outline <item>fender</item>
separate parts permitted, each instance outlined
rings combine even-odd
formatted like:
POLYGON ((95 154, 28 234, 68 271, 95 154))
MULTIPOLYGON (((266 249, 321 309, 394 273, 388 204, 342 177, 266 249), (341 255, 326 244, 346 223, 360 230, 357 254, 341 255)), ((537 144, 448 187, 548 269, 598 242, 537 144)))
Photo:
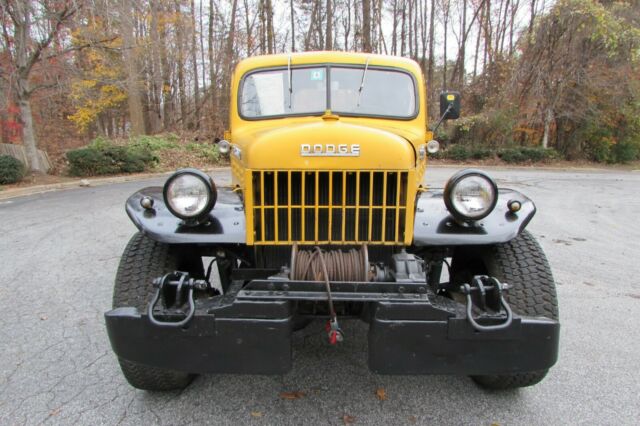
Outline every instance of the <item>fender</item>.
POLYGON ((139 230, 155 241, 171 244, 246 243, 246 227, 243 203, 241 197, 229 187, 219 187, 215 206, 210 213, 208 223, 196 226, 186 226, 182 219, 176 217, 169 211, 164 202, 162 187, 147 187, 133 194, 126 202, 126 212, 131 220, 139 230), (154 203, 152 209, 144 209, 139 202, 145 196, 153 198, 154 203))
POLYGON ((451 215, 445 205, 443 197, 443 189, 432 189, 419 194, 416 205, 413 242, 414 246, 441 246, 482 245, 502 243, 508 242, 519 235, 525 228, 535 214, 536 208, 531 200, 519 192, 511 189, 499 189, 496 207, 487 217, 474 223, 464 224, 458 223, 451 215), (512 200, 521 201, 521 209, 515 213, 510 212, 507 203, 512 200))

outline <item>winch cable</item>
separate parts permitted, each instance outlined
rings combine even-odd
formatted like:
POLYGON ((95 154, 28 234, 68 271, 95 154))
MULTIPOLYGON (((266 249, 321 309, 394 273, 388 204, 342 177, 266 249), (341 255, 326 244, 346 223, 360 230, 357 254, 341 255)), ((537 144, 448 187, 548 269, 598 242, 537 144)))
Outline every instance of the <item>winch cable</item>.
POLYGON ((333 303, 330 281, 366 281, 368 273, 368 258, 366 246, 363 245, 362 250, 352 249, 347 252, 336 250, 324 251, 317 246, 312 250, 298 250, 297 245, 294 245, 292 253, 291 278, 297 280, 325 281, 330 319, 327 325, 327 331, 330 343, 335 344, 343 340, 343 333, 339 326, 336 312, 333 303))
MULTIPOLYGON (((312 256, 315 255, 319 260, 323 275, 327 293, 327 297, 330 319, 326 327, 330 344, 334 345, 343 341, 343 334, 339 326, 336 312, 334 308, 331 291, 329 277, 327 270, 327 266, 321 249, 315 246, 315 250, 312 256)), ((317 281, 320 281, 320 276, 315 270, 316 263, 312 263, 312 268, 317 281)))

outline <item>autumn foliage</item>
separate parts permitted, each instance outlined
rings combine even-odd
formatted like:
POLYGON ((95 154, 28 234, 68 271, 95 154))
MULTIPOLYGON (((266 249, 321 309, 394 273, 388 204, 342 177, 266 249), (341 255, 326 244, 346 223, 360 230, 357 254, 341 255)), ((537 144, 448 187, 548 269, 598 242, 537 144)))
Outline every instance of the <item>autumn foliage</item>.
POLYGON ((617 1, 567 0, 544 2, 537 0, 390 0, 295 0, 284 2, 265 0, 162 0, 84 1, 0 0, 0 23, 3 28, 0 44, 0 133, 3 143, 26 143, 29 127, 38 146, 57 158, 64 158, 64 152, 100 137, 123 140, 142 134, 182 133, 206 142, 221 136, 227 125, 230 75, 237 60, 250 55, 309 50, 337 50, 364 51, 410 57, 418 62, 427 78, 430 118, 437 119, 437 93, 443 89, 461 90, 463 97, 463 117, 442 127, 437 136, 448 150, 455 149, 446 156, 509 158, 536 157, 538 150, 553 149, 544 158, 585 159, 602 162, 625 162, 640 158, 640 3, 636 0, 617 1), (22 57, 31 58, 26 69, 22 57))

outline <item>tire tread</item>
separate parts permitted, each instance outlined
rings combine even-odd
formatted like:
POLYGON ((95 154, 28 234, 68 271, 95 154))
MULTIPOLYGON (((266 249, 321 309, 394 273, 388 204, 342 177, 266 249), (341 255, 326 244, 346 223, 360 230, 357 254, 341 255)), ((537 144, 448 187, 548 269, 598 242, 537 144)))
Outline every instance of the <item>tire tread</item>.
MULTIPOLYGON (((174 270, 178 267, 177 257, 172 251, 170 246, 152 240, 141 233, 137 233, 131 238, 124 251, 116 275, 112 304, 113 308, 124 307, 135 307, 143 313, 153 294, 151 283, 152 279, 174 270)), ((118 358, 121 369, 127 381, 135 388, 152 391, 164 391, 184 388, 194 379, 194 375, 178 371, 164 369, 136 363, 122 358, 118 358)))

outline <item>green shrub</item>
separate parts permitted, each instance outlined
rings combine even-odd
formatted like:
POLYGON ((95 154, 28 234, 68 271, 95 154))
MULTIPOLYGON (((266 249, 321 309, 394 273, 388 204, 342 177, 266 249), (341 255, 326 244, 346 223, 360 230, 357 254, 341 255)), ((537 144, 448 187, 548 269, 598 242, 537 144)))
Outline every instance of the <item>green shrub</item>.
POLYGON ((611 152, 611 158, 612 162, 619 163, 625 163, 636 160, 640 159, 640 141, 635 141, 629 138, 620 141, 612 147, 611 152))
POLYGON ((552 149, 545 149, 541 147, 515 147, 503 149, 497 154, 502 160, 508 163, 542 162, 553 159, 559 158, 558 153, 552 149))
POLYGON ((0 184, 10 184, 15 183, 21 180, 24 176, 26 171, 24 165, 20 161, 13 157, 8 155, 0 155, 0 184))
POLYGON ((166 149, 176 148, 178 137, 172 134, 166 135, 158 135, 156 136, 142 135, 131 138, 128 146, 137 149, 148 150, 153 152, 166 149))
POLYGON ((202 143, 190 143, 185 146, 187 150, 194 153, 200 157, 214 163, 218 162, 220 158, 220 153, 219 153, 217 145, 208 143, 200 144, 202 143))
POLYGON ((136 146, 125 146, 111 145, 108 141, 95 139, 88 147, 70 151, 66 155, 69 162, 69 174, 77 176, 83 176, 100 175, 122 173, 131 173, 142 172, 152 165, 158 160, 152 150, 142 145, 136 146))
POLYGON ((466 146, 462 145, 453 145, 445 152, 446 158, 456 161, 465 161, 471 158, 471 152, 466 146))
POLYGON ((606 138, 596 138, 585 141, 584 151, 585 157, 589 160, 601 163, 607 162, 611 162, 611 150, 612 144, 610 140, 606 138))
POLYGON ((482 147, 472 147, 470 151, 470 157, 475 160, 481 160, 491 158, 495 156, 494 151, 488 148, 482 147))
POLYGON ((519 148, 507 148, 509 149, 504 149, 500 151, 499 156, 502 160, 508 163, 524 163, 527 159, 519 148))
POLYGON ((430 159, 439 160, 444 159, 446 158, 445 151, 441 149, 435 153, 432 153, 428 154, 428 158, 430 159))

